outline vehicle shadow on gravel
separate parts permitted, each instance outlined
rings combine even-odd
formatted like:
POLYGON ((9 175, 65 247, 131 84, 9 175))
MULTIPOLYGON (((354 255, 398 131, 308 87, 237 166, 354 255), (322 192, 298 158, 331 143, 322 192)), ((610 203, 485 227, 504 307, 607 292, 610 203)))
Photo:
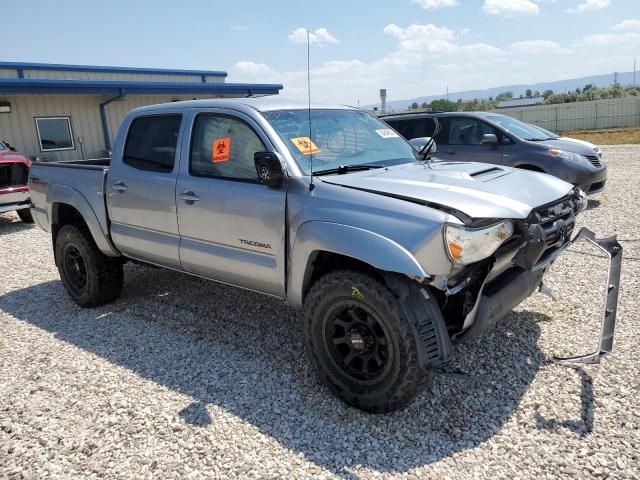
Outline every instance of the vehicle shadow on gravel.
MULTIPOLYGON (((124 296, 109 306, 82 310, 68 299, 59 281, 46 282, 0 296, 0 310, 53 334, 58 339, 89 351, 144 378, 194 398, 191 404, 176 414, 194 428, 208 428, 222 409, 240 418, 277 440, 281 445, 344 478, 356 478, 354 467, 386 472, 402 472, 434 462, 462 450, 475 448, 495 434, 510 417, 545 359, 537 346, 540 330, 538 324, 550 318, 530 310, 509 314, 498 326, 475 341, 457 347, 460 368, 478 377, 477 381, 438 377, 433 386, 404 411, 383 415, 368 415, 343 404, 318 384, 303 353, 299 313, 282 305, 281 301, 167 271, 127 265, 124 296)), ((570 425, 562 420, 548 420, 531 418, 531 428, 570 425)), ((592 414, 587 412, 583 421, 592 422, 592 414)))
POLYGON ((28 230, 34 228, 34 224, 30 224, 22 222, 17 215, 12 214, 0 214, 0 236, 5 235, 11 234, 22 231, 28 230))

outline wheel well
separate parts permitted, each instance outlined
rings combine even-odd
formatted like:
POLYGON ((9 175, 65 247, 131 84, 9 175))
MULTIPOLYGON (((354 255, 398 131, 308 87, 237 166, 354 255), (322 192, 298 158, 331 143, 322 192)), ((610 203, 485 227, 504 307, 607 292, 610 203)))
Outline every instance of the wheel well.
POLYGON ((375 277, 382 277, 380 271, 369 264, 355 258, 332 252, 322 251, 317 251, 312 253, 312 257, 309 262, 304 277, 302 294, 304 298, 312 285, 322 276, 332 271, 339 270, 353 270, 368 273, 375 277))
POLYGON ((537 166, 528 164, 522 164, 515 167, 517 168, 531 171, 535 171, 545 173, 545 171, 541 168, 537 166))
POLYGON ((61 227, 68 224, 75 224, 88 229, 87 225, 81 213, 74 207, 70 205, 62 203, 54 203, 52 206, 52 218, 51 231, 54 249, 55 251, 55 246, 57 234, 61 227))

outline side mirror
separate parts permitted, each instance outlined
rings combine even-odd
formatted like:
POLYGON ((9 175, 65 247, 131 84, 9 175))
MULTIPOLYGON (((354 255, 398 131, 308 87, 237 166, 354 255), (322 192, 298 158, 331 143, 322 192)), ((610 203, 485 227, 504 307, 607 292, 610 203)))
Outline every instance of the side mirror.
POLYGON ((254 155, 254 162, 259 182, 271 188, 277 188, 281 186, 283 182, 283 171, 280 156, 274 152, 256 152, 254 155))
POLYGON ((496 135, 494 134, 484 134, 481 140, 481 144, 486 145, 497 145, 498 143, 498 139, 496 135))
MULTIPOLYGON (((431 137, 420 137, 409 140, 409 142, 419 153, 431 139, 431 137)), ((434 154, 438 152, 435 140, 431 148, 430 154, 434 154)))

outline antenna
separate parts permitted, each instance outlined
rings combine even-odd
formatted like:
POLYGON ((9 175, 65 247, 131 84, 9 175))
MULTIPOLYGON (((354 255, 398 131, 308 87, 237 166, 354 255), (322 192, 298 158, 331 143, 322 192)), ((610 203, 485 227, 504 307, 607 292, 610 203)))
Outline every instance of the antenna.
MULTIPOLYGON (((309 141, 312 142, 312 134, 311 111, 311 101, 310 78, 310 33, 307 29, 307 76, 308 98, 308 113, 309 135, 309 141)), ((313 177, 313 149, 311 143, 309 143, 310 167, 310 172, 311 178, 310 180, 309 191, 313 191, 315 187, 313 177)))

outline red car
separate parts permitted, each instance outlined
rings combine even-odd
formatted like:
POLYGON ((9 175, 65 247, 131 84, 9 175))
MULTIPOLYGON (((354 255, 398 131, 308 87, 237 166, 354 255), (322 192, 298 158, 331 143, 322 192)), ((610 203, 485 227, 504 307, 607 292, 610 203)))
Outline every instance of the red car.
POLYGON ((29 188, 27 184, 29 169, 31 166, 31 161, 24 156, 16 152, 14 148, 4 141, 0 141, 0 213, 12 211, 16 211, 22 221, 28 223, 33 223, 33 219, 30 211, 31 204, 29 194, 29 188))

